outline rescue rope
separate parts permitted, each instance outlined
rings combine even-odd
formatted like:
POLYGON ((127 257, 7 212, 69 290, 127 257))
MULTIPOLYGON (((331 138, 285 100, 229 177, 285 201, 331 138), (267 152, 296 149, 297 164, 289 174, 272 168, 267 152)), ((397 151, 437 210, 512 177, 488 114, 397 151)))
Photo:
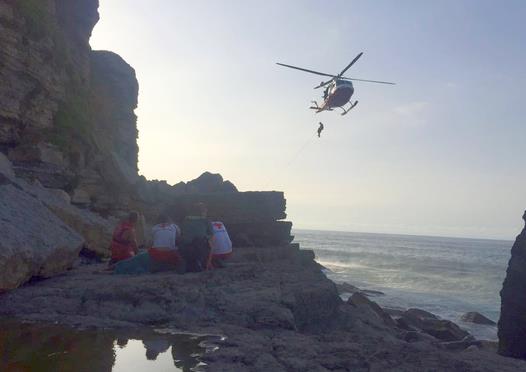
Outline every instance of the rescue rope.
MULTIPOLYGON (((312 133, 314 134, 311 134, 298 150, 282 168, 283 169, 285 170, 289 168, 292 164, 299 156, 308 146, 310 144, 317 138, 317 133, 312 133)), ((268 177, 266 181, 263 185, 263 189, 270 185, 271 177, 268 177)))

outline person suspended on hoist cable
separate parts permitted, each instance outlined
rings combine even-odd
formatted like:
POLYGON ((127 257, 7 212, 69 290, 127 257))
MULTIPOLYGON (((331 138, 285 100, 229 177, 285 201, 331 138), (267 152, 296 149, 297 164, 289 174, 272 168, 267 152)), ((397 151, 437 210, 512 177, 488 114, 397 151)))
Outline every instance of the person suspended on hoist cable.
POLYGON ((321 133, 324 129, 324 126, 322 122, 319 122, 319 126, 317 132, 318 137, 320 137, 321 133))

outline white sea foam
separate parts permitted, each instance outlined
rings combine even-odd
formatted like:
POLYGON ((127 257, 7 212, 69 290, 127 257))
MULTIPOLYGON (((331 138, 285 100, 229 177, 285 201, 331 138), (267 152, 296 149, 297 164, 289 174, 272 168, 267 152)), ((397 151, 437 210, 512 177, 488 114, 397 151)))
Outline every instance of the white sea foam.
POLYGON ((470 330, 477 337, 485 339, 496 339, 496 327, 480 326, 462 323, 459 316, 468 311, 477 311, 496 321, 500 313, 500 301, 499 294, 509 258, 512 241, 504 241, 375 234, 298 230, 293 233, 303 249, 313 249, 318 261, 330 270, 326 276, 338 282, 348 282, 356 286, 383 291, 387 296, 374 298, 382 305, 404 308, 417 307, 434 313, 445 319, 449 319, 470 330))

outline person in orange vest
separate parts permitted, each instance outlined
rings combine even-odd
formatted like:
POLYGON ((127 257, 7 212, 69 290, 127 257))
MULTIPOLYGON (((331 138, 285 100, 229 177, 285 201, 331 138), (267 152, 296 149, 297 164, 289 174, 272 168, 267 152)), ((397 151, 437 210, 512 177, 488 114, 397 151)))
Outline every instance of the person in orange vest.
POLYGON ((113 233, 111 248, 111 256, 110 265, 122 260, 130 258, 137 254, 138 249, 135 230, 135 226, 138 220, 138 212, 130 212, 127 218, 116 227, 113 233))

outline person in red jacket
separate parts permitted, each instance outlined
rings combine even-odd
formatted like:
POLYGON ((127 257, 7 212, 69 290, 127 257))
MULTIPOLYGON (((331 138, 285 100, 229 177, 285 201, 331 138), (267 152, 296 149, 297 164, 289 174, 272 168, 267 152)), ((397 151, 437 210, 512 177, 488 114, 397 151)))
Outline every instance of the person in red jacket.
POLYGON ((137 253, 138 249, 136 237, 135 228, 138 218, 138 212, 130 212, 129 216, 116 227, 113 233, 111 248, 111 259, 110 264, 113 264, 119 261, 133 257, 137 253))

